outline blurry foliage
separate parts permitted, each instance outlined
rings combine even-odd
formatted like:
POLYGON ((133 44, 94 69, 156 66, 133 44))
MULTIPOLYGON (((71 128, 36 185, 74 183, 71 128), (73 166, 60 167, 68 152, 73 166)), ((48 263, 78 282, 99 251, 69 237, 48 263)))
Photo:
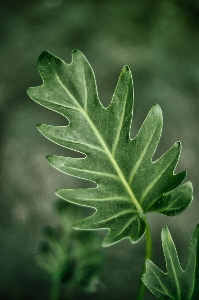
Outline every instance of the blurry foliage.
MULTIPOLYGON (((109 104, 121 68, 126 64, 130 65, 135 83, 135 100, 134 127, 131 135, 136 133, 149 109, 155 103, 159 103, 164 113, 164 119, 163 138, 157 150, 157 157, 180 137, 183 146, 181 158, 177 172, 186 169, 188 173, 188 179, 193 182, 195 200, 189 209, 175 220, 171 220, 167 222, 179 251, 179 256, 183 264, 192 231, 198 221, 199 174, 198 169, 199 159, 197 154, 199 150, 198 128, 199 94, 199 38, 199 7, 198 0, 129 1, 55 0, 22 0, 18 1, 9 0, 0 2, 0 89, 1 163, 0 242, 1 269, 0 298, 9 300, 46 299, 49 288, 48 283, 39 277, 32 256, 37 250, 41 229, 46 224, 53 223, 54 217, 51 212, 51 204, 54 200, 54 190, 59 187, 75 188, 78 182, 67 179, 56 171, 52 171, 43 158, 48 154, 68 155, 67 151, 61 152, 54 146, 40 136, 36 129, 36 124, 43 122, 48 124, 65 125, 59 116, 37 106, 29 100, 25 90, 28 86, 41 84, 36 65, 37 58, 43 50, 49 50, 69 63, 72 49, 80 49, 88 58, 96 74, 100 98, 105 105, 109 104), (187 225, 187 238, 182 241, 175 236, 175 231, 182 235, 184 222, 190 220, 187 225)), ((128 299, 133 296, 137 287, 133 283, 140 277, 139 270, 142 263, 140 257, 141 245, 132 248, 124 242, 113 249, 109 248, 106 251, 108 256, 103 281, 108 287, 103 299, 118 299, 122 294, 128 299), (133 266, 129 272, 129 264, 133 266)), ((164 219, 157 217, 153 224, 153 214, 151 220, 153 235, 157 242, 154 246, 154 262, 164 269, 164 263, 159 236, 164 219)), ((81 182, 81 187, 85 186, 86 182, 81 182)), ((100 299, 96 294, 92 299, 100 299)))
POLYGON ((75 218, 74 217, 78 211, 77 207, 71 207, 70 204, 63 200, 58 200, 55 204, 55 210, 57 215, 58 223, 56 227, 49 226, 44 228, 44 239, 40 246, 39 252, 36 257, 36 261, 43 270, 46 275, 52 282, 51 299, 58 299, 60 287, 61 283, 66 283, 66 291, 67 299, 69 299, 67 286, 75 285, 79 285, 87 292, 97 292, 102 285, 99 279, 99 273, 102 268, 102 261, 103 257, 100 245, 102 243, 95 232, 74 230, 72 226, 75 218))

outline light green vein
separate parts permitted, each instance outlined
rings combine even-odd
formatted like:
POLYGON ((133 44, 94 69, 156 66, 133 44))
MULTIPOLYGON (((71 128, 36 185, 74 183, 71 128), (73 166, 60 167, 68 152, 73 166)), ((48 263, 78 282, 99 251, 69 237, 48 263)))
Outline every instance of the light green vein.
POLYGON ((93 200, 97 202, 101 202, 112 201, 114 202, 115 200, 117 201, 121 201, 119 200, 124 201, 125 201, 129 202, 130 198, 124 197, 107 197, 103 198, 95 198, 91 199, 85 198, 77 198, 78 200, 89 201, 93 201, 93 200))
POLYGON ((119 180, 119 177, 116 175, 109 173, 94 171, 82 169, 72 167, 68 166, 66 166, 67 169, 71 169, 75 171, 87 173, 95 175, 105 176, 107 177, 111 177, 117 180, 119 180))
POLYGON ((112 155, 102 137, 97 129, 94 125, 92 121, 88 115, 87 112, 85 112, 81 106, 70 92, 65 86, 62 82, 60 78, 55 71, 51 65, 51 67, 58 81, 62 87, 71 98, 79 107, 79 109, 82 113, 86 119, 93 131, 97 137, 105 152, 109 158, 122 182, 127 191, 130 196, 132 201, 136 207, 138 211, 138 212, 142 213, 143 211, 141 206, 140 205, 133 192, 125 178, 119 166, 112 155))
POLYGON ((115 237, 117 237, 125 231, 133 221, 135 219, 139 216, 138 215, 134 215, 126 224, 122 229, 115 237))
MULTIPOLYGON (((159 278, 159 277, 156 273, 156 272, 153 267, 149 266, 150 268, 150 270, 154 275, 162 288, 162 290, 158 289, 156 285, 155 286, 154 288, 161 293, 165 292, 165 295, 167 295, 172 299, 171 295, 170 295, 168 290, 167 289, 162 283, 162 282, 159 278)), ((168 275, 164 273, 158 268, 158 271, 166 276, 168 276, 168 275)))
POLYGON ((116 148, 118 143, 121 132, 121 130, 125 114, 126 103, 127 101, 128 93, 129 89, 129 85, 128 84, 128 88, 126 93, 125 102, 124 102, 122 114, 120 120, 119 127, 117 129, 117 133, 114 143, 113 142, 112 153, 113 157, 114 157, 116 148))
POLYGON ((130 185, 132 181, 135 174, 139 167, 141 162, 144 157, 149 146, 153 136, 156 129, 156 126, 152 133, 149 140, 148 141, 144 149, 136 163, 129 177, 129 185, 130 185))
MULTIPOLYGON (((169 250, 168 244, 166 241, 165 245, 167 249, 165 250, 167 250, 167 254, 169 255, 170 262, 172 267, 174 278, 176 283, 178 298, 175 300, 180 300, 180 288, 177 276, 174 265, 173 266, 173 262, 172 257, 169 250)), ((169 239, 173 244, 173 242, 170 237, 169 235, 169 239)))
MULTIPOLYGON (((99 224, 103 223, 102 224, 117 218, 127 214, 136 213, 138 212, 135 210, 127 210, 125 211, 124 211, 120 213, 114 215, 109 218, 101 220, 102 221, 95 222, 95 224, 99 224)), ((93 216, 90 218, 93 218, 94 214, 93 216)))
MULTIPOLYGON (((59 106, 63 106, 63 107, 78 111, 80 110, 78 108, 67 105, 65 105, 61 103, 61 104, 54 101, 45 100, 45 99, 35 96, 34 95, 34 99, 38 99, 44 101, 42 102, 47 102, 47 103, 51 102, 51 103, 59 106)), ((42 105, 40 102, 39 103, 42 105)))
POLYGON ((100 148, 84 142, 81 142, 70 140, 59 138, 62 140, 75 144, 79 144, 85 146, 89 148, 94 149, 96 150, 104 153, 104 150, 100 148))
POLYGON ((105 152, 109 158, 115 169, 123 184, 131 198, 134 204, 138 210, 138 212, 142 212, 142 208, 139 203, 130 187, 123 174, 119 166, 112 155, 107 146, 102 138, 100 134, 96 128, 93 123, 87 115, 88 121, 88 122, 98 138, 98 139, 105 151, 105 152))
POLYGON ((151 182, 145 190, 142 195, 140 203, 142 203, 144 199, 149 192, 161 177, 167 169, 173 162, 173 160, 169 162, 169 163, 163 170, 156 178, 156 179, 151 182))
MULTIPOLYGON (((55 138, 58 140, 68 142, 70 143, 83 145, 89 148, 91 148, 104 153, 104 150, 103 149, 96 146, 94 146, 91 144, 86 143, 84 142, 72 140, 67 139, 59 137, 60 138, 55 138)), ((55 126, 56 128, 58 127, 56 126, 55 126)), ((54 137, 53 134, 52 137, 54 137)), ((68 146, 67 147, 68 149, 68 146)))
MULTIPOLYGON (((182 196, 181 194, 180 196, 176 198, 173 202, 168 205, 167 206, 167 207, 162 209, 158 209, 159 212, 164 211, 170 210, 167 208, 171 208, 169 209, 172 210, 170 209, 175 210, 179 208, 178 206, 176 207, 172 207, 182 196)), ((164 195, 163 197, 163 202, 164 200, 164 195)))

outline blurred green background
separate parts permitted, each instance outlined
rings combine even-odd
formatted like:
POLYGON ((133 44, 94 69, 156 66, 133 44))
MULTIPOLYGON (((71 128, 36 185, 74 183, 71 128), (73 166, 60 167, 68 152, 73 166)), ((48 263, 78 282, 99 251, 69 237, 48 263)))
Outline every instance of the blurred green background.
MULTIPOLYGON (((33 1, 27 0, 1 0, 0 7, 0 85, 1 163, 0 238, 0 299, 10 300, 27 299, 49 299, 50 283, 43 278, 33 258, 37 252, 43 226, 56 223, 51 206, 56 198, 53 190, 60 188, 86 187, 89 183, 60 173, 47 164, 44 157, 49 154, 72 155, 71 152, 54 145, 39 134, 36 127, 39 122, 54 125, 63 125, 67 122, 59 115, 41 107, 29 99, 26 93, 26 87, 42 84, 37 69, 37 59, 43 50, 47 50, 69 63, 71 62, 71 51, 76 48, 83 52, 93 67, 97 81, 100 99, 105 106, 109 105, 120 71, 124 65, 128 64, 133 74, 135 89, 135 102, 132 137, 136 134, 152 105, 157 102, 162 108, 164 117, 163 135, 154 158, 158 157, 172 146, 174 142, 180 140, 183 147, 182 154, 176 171, 188 170, 187 180, 192 180, 194 187, 194 201, 188 209, 177 217, 166 217, 156 214, 149 215, 154 244, 153 261, 165 271, 165 265, 161 245, 160 235, 162 226, 167 223, 175 242, 184 268, 186 264, 190 237, 195 226, 199 221, 199 159, 197 155, 199 146, 199 0, 181 0, 119 1, 37 0, 33 1)), ((100 293, 88 296, 78 289, 72 299, 135 299, 144 251, 144 239, 134 245, 127 239, 111 247, 103 249, 105 255, 103 272, 101 277, 106 288, 100 293)), ((145 299, 156 299, 149 292, 145 299)), ((106 231, 99 233, 101 240, 106 231)))

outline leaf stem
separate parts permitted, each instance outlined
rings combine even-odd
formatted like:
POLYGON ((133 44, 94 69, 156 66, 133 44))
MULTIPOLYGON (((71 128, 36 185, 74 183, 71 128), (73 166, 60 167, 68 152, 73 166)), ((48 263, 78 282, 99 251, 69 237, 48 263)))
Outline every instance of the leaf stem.
MULTIPOLYGON (((147 259, 151 259, 152 255, 152 241, 150 229, 146 216, 142 216, 145 221, 146 226, 145 239, 146 250, 145 251, 145 256, 142 272, 143 275, 146 271, 146 267, 145 263, 147 259)), ((137 295, 137 300, 143 300, 145 295, 146 287, 142 280, 141 280, 137 295)))

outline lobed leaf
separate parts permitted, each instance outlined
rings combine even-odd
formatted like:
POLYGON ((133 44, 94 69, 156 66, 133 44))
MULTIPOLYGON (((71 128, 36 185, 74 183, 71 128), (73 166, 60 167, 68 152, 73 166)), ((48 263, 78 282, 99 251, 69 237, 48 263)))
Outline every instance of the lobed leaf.
POLYGON ((198 262, 199 254, 199 223, 195 229, 190 243, 189 256, 187 267, 185 271, 182 270, 174 243, 167 227, 168 226, 164 226, 162 230, 162 243, 167 269, 167 273, 162 272, 152 261, 148 260, 146 263, 146 273, 142 276, 142 280, 155 296, 161 299, 184 300, 195 300, 199 298, 199 260, 198 262))
POLYGON ((152 163, 152 157, 160 139, 162 128, 162 112, 158 105, 153 106, 136 137, 132 140, 129 135, 131 124, 134 99, 132 78, 130 70, 126 65, 122 70, 110 105, 106 109, 101 103, 98 96, 94 74, 87 60, 80 51, 73 51, 72 64, 67 64, 48 52, 43 52, 39 59, 39 71, 43 80, 43 85, 28 89, 29 96, 38 103, 65 116, 69 121, 69 126, 38 125, 39 131, 50 140, 61 146, 86 154, 84 158, 74 158, 48 155, 47 160, 55 168, 67 174, 95 182, 98 187, 87 189, 61 189, 56 191, 57 195, 72 203, 95 208, 96 212, 91 216, 75 223, 75 228, 88 229, 108 228, 109 232, 104 240, 105 247, 128 236, 133 243, 140 239, 145 231, 145 222, 142 216, 147 212, 156 211, 168 215, 175 215, 183 211, 190 203, 192 199, 192 187, 190 182, 178 188, 178 186, 186 176, 186 171, 174 175, 174 171, 180 155, 181 145, 178 141, 162 156, 152 163))

